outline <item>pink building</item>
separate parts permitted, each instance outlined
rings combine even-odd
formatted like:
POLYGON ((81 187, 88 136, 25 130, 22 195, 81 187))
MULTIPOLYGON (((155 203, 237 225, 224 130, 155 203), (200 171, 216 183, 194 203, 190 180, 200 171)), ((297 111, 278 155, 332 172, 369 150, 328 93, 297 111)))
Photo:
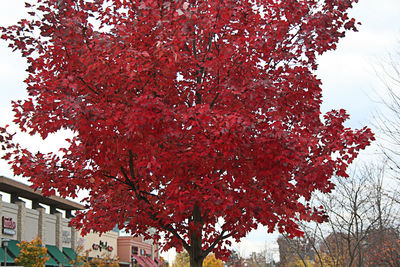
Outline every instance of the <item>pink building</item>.
POLYGON ((152 240, 145 240, 144 242, 142 237, 120 236, 117 241, 118 257, 119 255, 120 266, 125 267, 131 266, 154 267, 158 266, 159 257, 158 246, 152 244, 152 240))

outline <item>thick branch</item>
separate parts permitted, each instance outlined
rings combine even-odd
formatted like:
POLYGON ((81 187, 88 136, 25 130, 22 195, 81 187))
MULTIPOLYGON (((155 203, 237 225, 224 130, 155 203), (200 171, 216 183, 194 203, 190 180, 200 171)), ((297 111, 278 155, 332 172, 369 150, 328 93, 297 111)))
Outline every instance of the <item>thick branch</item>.
POLYGON ((232 236, 232 233, 226 234, 225 235, 226 231, 224 229, 217 238, 210 246, 208 249, 203 252, 205 254, 203 255, 208 255, 215 247, 219 242, 223 240, 232 236))
MULTIPOLYGON (((191 249, 190 248, 190 247, 187 243, 178 233, 172 226, 171 224, 164 224, 156 215, 157 213, 151 205, 151 202, 142 194, 140 194, 145 192, 138 190, 138 188, 134 185, 123 167, 121 167, 121 171, 123 174, 126 180, 130 185, 132 188, 135 195, 138 200, 146 203, 149 210, 145 210, 145 213, 155 222, 157 222, 160 227, 165 230, 169 232, 182 242, 183 247, 187 250, 191 249)), ((133 154, 131 150, 129 150, 129 170, 132 178, 136 177, 135 176, 134 171, 133 157, 133 154)))

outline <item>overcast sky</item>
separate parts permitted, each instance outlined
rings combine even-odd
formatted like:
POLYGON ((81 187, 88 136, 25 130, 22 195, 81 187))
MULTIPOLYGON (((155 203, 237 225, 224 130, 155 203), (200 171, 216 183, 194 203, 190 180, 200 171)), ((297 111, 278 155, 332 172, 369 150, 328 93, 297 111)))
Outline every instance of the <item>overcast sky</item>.
MULTIPOLYGON (((353 127, 359 127, 371 124, 373 114, 379 107, 377 95, 384 93, 384 88, 375 72, 387 60, 390 53, 400 52, 400 0, 360 0, 350 14, 362 23, 357 33, 349 33, 339 44, 338 49, 327 53, 320 58, 318 74, 323 83, 323 112, 333 109, 344 108, 352 116, 347 125, 353 127)), ((1 83, 0 98, 0 124, 3 125, 11 122, 11 100, 20 99, 26 96, 23 81, 26 77, 26 65, 23 59, 9 49, 5 42, 0 42, 0 79, 1 83)), ((235 246, 242 254, 246 255, 253 251, 257 251, 267 247, 271 247, 270 241, 276 239, 276 234, 268 235, 263 227, 249 234, 247 238, 243 240, 241 244, 235 246)), ((0 26, 10 25, 17 22, 20 17, 24 16, 24 1, 18 0, 1 0, 0 19, 0 26)), ((52 137, 44 143, 37 138, 29 138, 25 136, 19 139, 34 149, 49 151, 63 143, 56 137, 52 137)), ((0 175, 12 177, 12 173, 4 162, 0 162, 0 175)), ((374 154, 373 149, 369 149, 367 153, 374 154)))

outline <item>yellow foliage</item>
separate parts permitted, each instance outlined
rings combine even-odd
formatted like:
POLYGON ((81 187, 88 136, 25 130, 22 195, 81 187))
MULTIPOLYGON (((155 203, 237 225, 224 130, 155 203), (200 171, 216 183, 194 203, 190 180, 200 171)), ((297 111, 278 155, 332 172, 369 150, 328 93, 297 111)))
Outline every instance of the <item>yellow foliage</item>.
POLYGON ((324 267, 341 267, 348 266, 344 264, 344 257, 342 256, 331 255, 327 253, 322 253, 324 252, 320 253, 321 260, 324 267))
POLYGON ((50 259, 49 258, 47 254, 47 248, 43 247, 42 246, 42 242, 38 235, 37 237, 30 242, 26 241, 23 241, 19 244, 17 244, 20 249, 20 252, 18 256, 15 260, 15 264, 25 266, 32 267, 44 267, 46 262, 50 259))
POLYGON ((302 260, 299 256, 295 256, 288 264, 288 267, 312 267, 313 265, 310 259, 306 258, 302 260))
MULTIPOLYGON (((188 253, 189 252, 183 251, 176 255, 174 263, 173 262, 172 267, 190 267, 190 257, 188 253)), ((223 264, 221 260, 216 259, 214 253, 210 254, 204 259, 203 263, 203 267, 223 267, 223 264)))
POLYGON ((188 252, 184 250, 185 251, 179 252, 181 253, 176 254, 175 260, 172 265, 172 267, 190 267, 190 258, 188 252))
POLYGON ((205 258, 203 263, 203 267, 223 267, 223 262, 221 260, 217 259, 216 258, 214 254, 212 254, 214 253, 210 254, 205 258))

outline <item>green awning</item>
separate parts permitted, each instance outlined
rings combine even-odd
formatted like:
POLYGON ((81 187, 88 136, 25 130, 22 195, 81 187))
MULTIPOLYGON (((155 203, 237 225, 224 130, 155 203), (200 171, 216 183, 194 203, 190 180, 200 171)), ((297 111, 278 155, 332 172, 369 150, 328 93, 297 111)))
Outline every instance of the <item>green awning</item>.
POLYGON ((78 256, 76 252, 71 248, 65 247, 63 247, 63 252, 70 260, 70 262, 74 261, 74 265, 72 266, 80 266, 84 265, 84 261, 83 263, 81 259, 78 263, 77 260, 78 256))
POLYGON ((51 256, 58 262, 62 264, 62 265, 67 267, 72 266, 69 261, 67 257, 58 249, 58 247, 51 245, 46 245, 47 250, 49 255, 51 256))
POLYGON ((7 251, 8 249, 8 253, 10 253, 14 258, 18 257, 19 253, 20 253, 20 248, 16 245, 20 243, 16 240, 10 240, 8 244, 7 251))
POLYGON ((63 252, 71 261, 74 260, 74 262, 77 258, 77 255, 75 251, 71 248, 65 247, 63 247, 63 252))
MULTIPOLYGON (((4 261, 4 250, 1 246, 0 248, 0 261, 3 265, 4 261)), ((7 248, 6 262, 9 263, 14 263, 14 261, 12 257, 8 254, 8 250, 7 248)))
POLYGON ((48 255, 49 259, 45 264, 45 266, 56 266, 58 267, 59 265, 52 257, 48 252, 48 255))
MULTIPOLYGON (((11 255, 11 257, 14 258, 18 257, 19 253, 20 253, 20 249, 17 245, 17 244, 21 243, 16 240, 10 240, 8 244, 7 251, 7 253, 11 255)), ((45 264, 45 266, 58 266, 58 263, 54 260, 50 254, 48 254, 49 259, 45 264)), ((0 256, 3 260, 4 256, 3 252, 1 252, 0 250, 0 256)), ((12 258, 12 263, 15 261, 12 258)))

